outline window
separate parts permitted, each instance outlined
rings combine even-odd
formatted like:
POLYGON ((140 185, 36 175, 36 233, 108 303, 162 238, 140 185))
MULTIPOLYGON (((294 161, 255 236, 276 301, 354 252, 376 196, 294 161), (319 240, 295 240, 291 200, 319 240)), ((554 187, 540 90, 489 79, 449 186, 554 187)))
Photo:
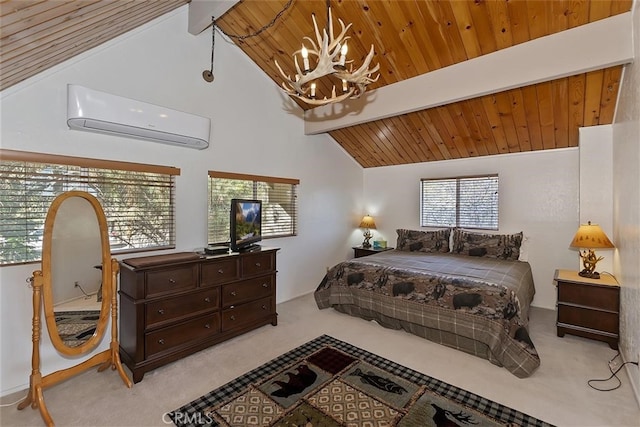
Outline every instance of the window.
POLYGON ((101 204, 107 220, 112 253, 133 252, 141 250, 175 248, 175 235, 174 176, 181 172, 177 168, 63 156, 49 155, 8 150, 0 150, 0 261, 0 265, 40 261, 44 223, 49 206, 57 195, 70 190, 86 191, 96 197, 101 204))
POLYGON ((421 179, 421 188, 420 226, 480 228, 498 230, 498 175, 489 175, 487 176, 450 178, 446 179, 421 179))
POLYGON ((208 198, 208 243, 221 243, 229 241, 230 233, 230 206, 232 198, 262 199, 262 239, 297 235, 297 186, 300 180, 294 179, 238 174, 223 172, 209 171, 208 198))

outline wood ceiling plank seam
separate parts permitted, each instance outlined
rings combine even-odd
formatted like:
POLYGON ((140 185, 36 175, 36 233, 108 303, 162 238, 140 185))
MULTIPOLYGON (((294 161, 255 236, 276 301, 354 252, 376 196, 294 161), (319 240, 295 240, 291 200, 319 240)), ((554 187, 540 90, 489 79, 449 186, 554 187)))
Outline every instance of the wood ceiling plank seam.
POLYGON ((86 7, 94 5, 99 8, 101 0, 84 0, 79 2, 63 3, 51 2, 58 7, 48 9, 47 13, 42 13, 6 26, 2 25, 2 36, 3 42, 15 42, 24 32, 31 33, 37 33, 42 31, 46 31, 59 25, 65 25, 81 14, 81 11, 86 7))
POLYGON ((569 119, 569 109, 568 82, 568 78, 564 78, 560 79, 557 79, 551 82, 554 108, 554 124, 556 148, 565 148, 569 146, 569 137, 568 133, 569 119))
POLYGON ((507 2, 497 1, 499 2, 486 2, 489 15, 491 17, 497 49, 500 50, 514 45, 513 41, 510 18, 508 9, 507 2))
POLYGON ((435 160, 444 160, 445 158, 439 149, 438 145, 429 131, 426 126, 421 117, 424 112, 415 112, 407 114, 407 117, 411 123, 416 132, 420 135, 422 139, 425 143, 429 153, 431 154, 426 154, 435 160))
MULTIPOLYGON (((18 12, 24 9, 29 8, 41 3, 46 3, 46 0, 0 0, 0 17, 10 15, 18 12)), ((52 7, 52 5, 47 5, 44 7, 52 7)))
POLYGON ((547 11, 548 2, 545 2, 537 0, 526 0, 528 15, 527 21, 529 26, 529 32, 531 40, 548 35, 550 32, 548 28, 547 11))
POLYGON ((510 1, 506 4, 508 10, 512 41, 513 45, 521 44, 530 40, 529 28, 526 1, 510 1))
POLYGON ((357 150, 353 147, 352 141, 345 133, 342 129, 329 132, 329 135, 342 147, 344 151, 354 159, 357 163, 363 167, 367 167, 368 163, 365 159, 361 157, 361 151, 357 150))
POLYGON ((368 133, 371 138, 375 137, 376 140, 380 142, 377 146, 383 148, 382 152, 386 154, 387 158, 391 160, 393 164, 406 164, 408 159, 407 155, 399 150, 399 147, 395 146, 389 138, 386 126, 382 122, 385 120, 376 120, 365 124, 361 129, 370 131, 368 133))
POLYGON ((469 126, 477 128, 478 136, 478 142, 477 144, 480 155, 493 155, 499 153, 493 135, 490 131, 490 126, 481 102, 479 98, 472 99, 462 102, 462 108, 465 113, 465 119, 469 126))
POLYGON ((413 147, 417 154, 417 158, 424 159, 421 161, 433 161, 434 157, 424 139, 414 124, 410 116, 412 113, 401 115, 396 117, 396 119, 401 125, 404 130, 402 134, 407 142, 409 144, 413 147))
POLYGON ((510 94, 507 92, 502 92, 495 94, 496 104, 500 120, 505 136, 508 149, 510 153, 518 152, 520 148, 519 140, 512 109, 512 100, 510 94))
POLYGON ((0 50, 3 59, 3 63, 8 64, 15 62, 20 55, 37 55, 47 50, 52 46, 60 45, 62 42, 74 39, 82 39, 84 35, 93 33, 103 20, 107 17, 116 16, 123 11, 119 3, 112 3, 106 8, 103 6, 94 13, 85 15, 83 18, 74 19, 72 24, 54 32, 42 31, 32 35, 23 37, 8 46, 3 45, 0 50), (12 48, 6 51, 5 48, 12 48))
POLYGON ((541 132, 543 144, 543 149, 551 149, 556 148, 555 139, 553 100, 551 82, 544 82, 536 85, 536 90, 538 101, 538 105, 540 121, 541 132))
POLYGON ((568 147, 577 147, 579 144, 579 128, 583 126, 584 118, 585 77, 585 73, 568 77, 569 114, 568 135, 568 147))
POLYGON ((487 95, 482 97, 481 96, 481 101, 495 141, 499 154, 505 154, 510 152, 498 109, 496 95, 487 95))
POLYGON ((537 96, 536 85, 531 85, 521 88, 522 92, 527 125, 527 129, 529 134, 531 149, 535 151, 544 149, 542 138, 542 133, 540 125, 539 110, 539 105, 537 96))
POLYGON ((556 0, 551 3, 551 7, 550 32, 555 33, 563 31, 569 28, 569 21, 567 17, 568 11, 567 3, 573 0, 556 0))
MULTIPOLYGON (((51 49, 47 54, 35 59, 37 61, 27 64, 20 64, 16 69, 15 65, 9 70, 3 70, 0 82, 0 90, 1 90, 35 75, 44 70, 67 60, 76 55, 84 52, 149 21, 154 18, 147 15, 142 15, 132 20, 124 21, 120 21, 118 25, 111 25, 108 31, 109 37, 105 38, 98 35, 93 35, 67 47, 55 50, 51 49)), ((168 10, 160 13, 166 13, 168 10)))
POLYGON ((613 122, 614 114, 618 96, 620 81, 622 73, 622 66, 617 66, 615 67, 611 67, 604 70, 603 81, 602 96, 601 94, 599 124, 601 125, 610 124, 613 122))
POLYGON ((485 2, 475 2, 470 5, 470 10, 473 21, 476 26, 476 33, 478 36, 478 41, 483 55, 497 51, 497 46, 494 34, 493 24, 487 9, 485 2))
POLYGON ((429 35, 424 25, 420 10, 417 6, 415 1, 402 1, 395 4, 401 8, 405 16, 410 17, 411 23, 411 29, 416 41, 415 49, 417 51, 415 56, 420 56, 424 62, 426 68, 417 68, 418 75, 441 68, 440 61, 430 42, 429 35))
MULTIPOLYGON (((422 18, 422 22, 427 33, 430 46, 432 50, 436 55, 441 68, 454 64, 454 59, 450 51, 451 47, 447 43, 446 29, 447 23, 442 21, 443 13, 440 8, 440 2, 418 2, 417 0, 416 5, 422 18)), ((460 42, 466 59, 466 52, 464 52, 464 45, 460 42)))
MULTIPOLYGON (((440 135, 442 140, 447 148, 448 151, 454 159, 462 158, 462 156, 455 139, 455 135, 451 134, 449 130, 452 122, 451 118, 445 106, 437 107, 430 109, 430 117, 432 122, 440 135)), ((466 148, 462 146, 462 150, 466 153, 466 148)))
POLYGON ((437 149, 441 154, 444 160, 454 159, 455 157, 451 152, 450 154, 447 144, 433 120, 433 115, 437 115, 437 112, 431 109, 421 111, 419 117, 421 121, 425 127, 427 131, 431 136, 435 144, 437 149))
POLYGON ((589 22, 592 22, 606 18, 611 16, 611 0, 600 0, 596 1, 589 1, 589 22))
POLYGON ((457 135, 460 139, 457 145, 462 145, 467 154, 464 157, 476 157, 480 155, 479 151, 471 135, 468 123, 465 119, 461 104, 464 102, 458 102, 447 105, 447 109, 453 121, 457 135))
MULTIPOLYGON (((69 54, 73 52, 77 54, 110 40, 134 28, 155 18, 153 15, 149 15, 146 7, 142 3, 134 14, 119 13, 109 17, 108 21, 103 19, 101 24, 95 26, 88 29, 84 26, 82 30, 75 33, 72 38, 65 38, 63 43, 57 41, 50 45, 41 54, 30 56, 22 55, 20 61, 7 61, 8 66, 7 77, 27 69, 32 69, 38 67, 42 64, 56 64, 70 58, 69 54)), ((167 11, 159 11, 160 15, 167 11)))
POLYGON ((350 143, 344 147, 354 153, 354 158, 363 166, 374 167, 378 165, 379 154, 376 146, 372 139, 366 135, 362 134, 356 127, 351 127, 339 129, 343 136, 342 139, 347 141, 350 143), (369 141, 374 144, 366 144, 362 141, 369 141))
POLYGON ((568 28, 574 28, 589 23, 589 6, 590 0, 573 0, 568 7, 569 7, 568 18, 568 28))
MULTIPOLYGON (((62 1, 55 2, 47 1, 43 1, 27 2, 22 1, 18 2, 4 2, 0 3, 0 25, 2 28, 0 34, 2 34, 5 27, 25 19, 31 18, 36 15, 44 13, 50 9, 57 7, 59 7, 62 1), (18 3, 23 3, 22 7, 17 7, 18 3)), ((64 2, 71 2, 74 0, 66 0, 64 2)))
POLYGON ((400 149, 406 153, 404 157, 410 160, 410 163, 415 163, 424 161, 424 157, 418 146, 410 139, 406 137, 409 136, 409 132, 400 116, 396 116, 381 121, 381 124, 386 126, 389 131, 389 139, 400 149))
POLYGON ((437 2, 438 16, 440 16, 443 23, 445 47, 449 52, 452 63, 458 63, 468 60, 461 35, 458 29, 455 15, 451 6, 451 2, 446 2, 437 2))
POLYGON ((456 18, 456 22, 466 54, 467 59, 475 58, 483 54, 482 53, 472 16, 469 7, 469 3, 465 1, 455 1, 451 3, 452 10, 456 18))
POLYGON ((612 16, 631 11, 633 3, 633 0, 618 0, 611 3, 610 11, 610 15, 612 16))
POLYGON ((585 95, 584 116, 584 126, 594 126, 599 124, 601 93, 603 85, 604 73, 603 69, 586 73, 585 95))
POLYGON ((531 140, 529 133, 526 113, 524 103, 524 96, 521 88, 516 88, 506 92, 510 98, 510 106, 511 108, 513 121, 515 128, 520 151, 525 152, 532 151, 531 140))
MULTIPOLYGON (((425 73, 430 69, 425 60, 420 48, 420 44, 414 34, 417 30, 417 27, 413 21, 412 15, 406 15, 402 6, 403 2, 386 4, 392 6, 392 8, 387 9, 387 15, 394 28, 398 30, 399 45, 398 49, 403 53, 403 57, 406 62, 406 75, 413 77, 425 73)), ((411 4, 409 1, 405 3, 411 4)))
POLYGON ((362 151, 371 153, 371 167, 399 164, 389 153, 384 143, 372 129, 367 124, 363 124, 344 129, 345 131, 350 132, 354 135, 355 140, 361 143, 363 147, 362 151), (365 146, 365 141, 367 142, 365 146))

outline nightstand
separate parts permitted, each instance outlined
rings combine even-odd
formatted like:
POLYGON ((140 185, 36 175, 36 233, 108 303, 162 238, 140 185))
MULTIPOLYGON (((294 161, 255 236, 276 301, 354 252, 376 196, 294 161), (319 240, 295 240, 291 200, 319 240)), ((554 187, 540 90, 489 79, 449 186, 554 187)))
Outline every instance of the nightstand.
POLYGON ((370 248, 364 248, 361 246, 357 246, 359 247, 353 247, 354 253, 354 258, 357 258, 366 256, 394 249, 394 248, 390 247, 384 248, 376 248, 374 249, 372 245, 370 248))
POLYGON ((613 277, 603 273, 600 279, 592 279, 579 276, 577 271, 565 270, 556 270, 554 278, 557 288, 557 335, 562 338, 565 333, 606 342, 613 349, 618 349, 619 333, 619 313, 620 287, 613 277))

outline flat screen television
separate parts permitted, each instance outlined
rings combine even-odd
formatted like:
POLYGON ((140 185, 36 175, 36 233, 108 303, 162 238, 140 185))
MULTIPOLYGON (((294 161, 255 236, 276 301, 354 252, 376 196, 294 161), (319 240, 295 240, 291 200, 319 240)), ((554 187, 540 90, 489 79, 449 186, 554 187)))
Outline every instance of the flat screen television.
POLYGON ((262 240, 262 232, 261 228, 262 218, 262 200, 238 199, 232 199, 230 213, 230 248, 235 252, 251 250, 260 247, 255 244, 262 240))

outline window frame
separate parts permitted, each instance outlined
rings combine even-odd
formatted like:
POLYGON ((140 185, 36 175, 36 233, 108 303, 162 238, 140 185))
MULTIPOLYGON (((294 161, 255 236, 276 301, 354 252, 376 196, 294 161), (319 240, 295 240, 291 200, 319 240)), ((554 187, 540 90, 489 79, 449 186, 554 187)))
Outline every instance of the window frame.
MULTIPOLYGON (((33 164, 45 165, 53 165, 74 168, 80 168, 82 172, 93 171, 135 172, 162 175, 163 183, 162 187, 169 191, 167 199, 168 207, 166 212, 170 233, 167 244, 157 246, 133 247, 122 249, 112 249, 112 253, 120 254, 170 249, 175 249, 176 233, 176 212, 175 193, 176 187, 175 176, 180 174, 180 169, 175 167, 107 160, 61 155, 39 153, 5 149, 0 149, 0 162, 24 163, 26 167, 31 168, 33 164)), ((37 224, 44 223, 49 206, 52 200, 60 194, 67 190, 55 191, 50 195, 42 196, 39 200, 46 205, 41 212, 35 211, 29 219, 34 221, 37 231, 37 224)), ((89 172, 80 176, 82 179, 61 179, 62 185, 92 186, 101 183, 115 185, 111 180, 106 182, 95 179, 89 172)), ((35 248, 36 253, 31 252, 31 256, 25 251, 24 257, 20 260, 9 259, 0 261, 0 266, 27 264, 41 262, 41 249, 35 248), (34 255, 38 255, 38 259, 34 259, 34 255)), ((31 225, 25 226, 23 239, 26 245, 29 241, 29 233, 34 230, 31 225)), ((6 172, 3 167, 0 171, 0 178, 5 179, 10 176, 10 172, 6 172)), ((104 200, 99 200, 108 217, 109 210, 104 200)), ((26 187, 32 179, 27 175, 23 181, 26 187)), ((122 220, 124 215, 119 215, 115 218, 122 220)), ((28 189, 24 196, 31 195, 28 189)), ((1 210, 3 217, 6 213, 5 210, 1 210)), ((18 239, 22 235, 18 232, 18 239)), ((114 221, 113 217, 107 219, 114 221)), ((50 177, 56 177, 55 173, 50 177)))
MULTIPOLYGON (((268 219, 264 218, 267 207, 267 203, 263 200, 262 240, 297 236, 298 230, 299 218, 298 195, 298 187, 300 183, 300 179, 268 176, 210 170, 208 173, 207 220, 207 236, 209 244, 225 244, 229 242, 229 213, 225 217, 227 223, 224 229, 217 227, 212 230, 211 214, 212 196, 212 180, 219 179, 252 182, 252 195, 248 195, 243 192, 233 194, 231 198, 260 199, 257 194, 259 184, 281 184, 290 185, 291 197, 290 206, 294 214, 291 220, 290 232, 274 234, 269 234, 268 228, 269 224, 268 219), (227 239, 211 238, 216 235, 225 235, 227 239)), ((278 223, 271 225, 277 228, 278 223)))
MULTIPOLYGON (((495 173, 493 174, 475 175, 440 178, 422 178, 420 181, 420 201, 419 222, 421 227, 449 227, 470 229, 499 230, 499 175, 495 173), (495 185, 493 196, 488 194, 493 199, 487 201, 486 210, 492 211, 488 222, 477 222, 475 223, 463 222, 461 211, 468 207, 461 199, 462 191, 461 186, 466 182, 472 184, 481 180, 489 180, 491 185, 495 185), (430 221, 427 217, 429 210, 426 205, 429 201, 426 194, 425 183, 429 182, 446 184, 445 182, 455 182, 455 198, 454 202, 455 216, 453 223, 447 222, 430 221)), ((468 192, 467 197, 474 197, 473 193, 468 192)), ((487 195, 483 195, 478 194, 477 196, 487 197, 487 195)))

